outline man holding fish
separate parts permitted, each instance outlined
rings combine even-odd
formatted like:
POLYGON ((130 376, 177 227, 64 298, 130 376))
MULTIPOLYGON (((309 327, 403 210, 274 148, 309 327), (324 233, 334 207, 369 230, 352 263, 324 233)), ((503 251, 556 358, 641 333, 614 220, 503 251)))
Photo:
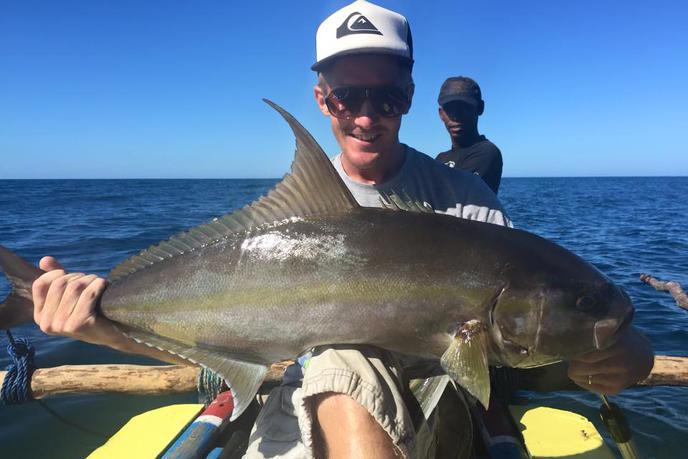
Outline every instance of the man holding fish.
MULTIPOLYGON (((328 119, 342 152, 331 161, 343 182, 360 205, 368 207, 419 207, 465 219, 510 226, 509 221, 496 197, 480 178, 462 171, 451 169, 399 142, 398 136, 402 117, 410 109, 414 88, 412 76, 413 54, 410 27, 403 16, 365 1, 357 1, 336 12, 321 24, 316 37, 317 61, 312 68, 319 74, 314 94, 319 108, 328 119)), ((297 457, 312 456, 353 457, 395 457, 424 456, 434 452, 433 440, 418 437, 409 413, 408 392, 402 366, 393 353, 371 346, 341 345, 335 343, 312 350, 305 369, 296 371, 297 381, 274 390, 257 421, 247 453, 247 457, 297 457)), ((97 311, 97 305, 107 286, 105 279, 80 273, 67 273, 52 257, 44 257, 39 264, 46 273, 33 283, 34 319, 43 331, 177 363, 189 363, 169 353, 136 342, 125 336, 97 311)), ((646 338, 629 326, 609 347, 578 356, 568 364, 568 375, 577 384, 594 392, 614 394, 644 378, 652 368, 652 350, 646 338)), ((461 410, 464 398, 459 390, 448 403, 461 410)), ((470 444, 470 438, 464 438, 456 450, 470 444)))

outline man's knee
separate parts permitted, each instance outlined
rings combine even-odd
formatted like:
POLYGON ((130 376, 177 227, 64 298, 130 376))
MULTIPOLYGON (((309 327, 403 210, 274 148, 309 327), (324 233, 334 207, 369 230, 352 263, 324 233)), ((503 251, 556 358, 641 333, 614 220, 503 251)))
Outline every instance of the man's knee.
POLYGON ((343 428, 350 428, 359 424, 372 425, 379 425, 366 408, 349 396, 345 394, 333 392, 326 392, 312 396, 312 411, 315 415, 316 422, 320 424, 325 423, 326 425, 334 421, 347 423, 343 428))
POLYGON ((328 392, 312 396, 311 411, 314 415, 313 436, 315 457, 374 457, 391 458, 398 457, 398 451, 391 438, 369 412, 366 408, 347 395, 333 392, 328 392))

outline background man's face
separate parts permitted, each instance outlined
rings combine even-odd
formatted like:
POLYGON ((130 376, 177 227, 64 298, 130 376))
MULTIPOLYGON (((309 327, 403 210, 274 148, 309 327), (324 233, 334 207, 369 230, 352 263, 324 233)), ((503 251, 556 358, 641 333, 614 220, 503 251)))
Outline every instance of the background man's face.
POLYGON ((453 101, 442 106, 439 110, 440 117, 449 133, 452 138, 460 139, 473 136, 477 133, 478 111, 478 107, 463 101, 453 101))
MULTIPOLYGON (((330 118, 332 129, 346 162, 360 170, 382 166, 390 156, 396 154, 399 143, 398 136, 402 117, 386 118, 377 114, 369 100, 365 101, 359 113, 351 119, 339 119, 331 115, 325 103, 325 98, 331 89, 346 86, 362 87, 397 86, 404 89, 400 76, 400 67, 396 60, 387 56, 372 55, 344 56, 336 60, 326 72, 327 92, 316 85, 315 96, 322 113, 330 118)), ((409 90, 412 96, 412 85, 409 90)))

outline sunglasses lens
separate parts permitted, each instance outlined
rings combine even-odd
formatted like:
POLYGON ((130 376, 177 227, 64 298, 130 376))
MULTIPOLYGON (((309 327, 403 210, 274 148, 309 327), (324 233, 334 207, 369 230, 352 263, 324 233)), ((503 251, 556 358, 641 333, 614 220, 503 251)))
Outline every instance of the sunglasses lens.
POLYGON ((362 91, 358 88, 353 88, 344 87, 333 89, 326 98, 326 103, 331 114, 337 118, 348 119, 352 118, 359 112, 365 97, 364 91, 362 91))
POLYGON ((341 87, 332 90, 325 99, 327 107, 332 115, 341 119, 350 119, 358 115, 366 98, 370 100, 377 114, 383 117, 395 117, 407 113, 409 104, 405 92, 397 87, 365 88, 350 87, 341 87))
POLYGON ((371 93, 370 98, 376 111, 383 117, 396 117, 408 112, 408 100, 404 91, 396 87, 388 87, 386 88, 377 88, 371 89, 371 93))
POLYGON ((442 108, 449 117, 450 119, 455 120, 464 119, 471 116, 475 112, 475 108, 471 105, 464 102, 456 101, 445 104, 442 108))

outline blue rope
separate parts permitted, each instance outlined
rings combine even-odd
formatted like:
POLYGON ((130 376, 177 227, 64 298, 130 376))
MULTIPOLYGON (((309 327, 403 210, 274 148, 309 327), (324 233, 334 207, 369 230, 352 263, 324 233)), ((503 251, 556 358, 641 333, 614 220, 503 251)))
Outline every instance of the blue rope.
POLYGON ((0 398, 6 405, 23 403, 32 399, 31 390, 31 377, 36 368, 34 361, 35 349, 26 338, 19 338, 15 340, 9 330, 6 330, 9 342, 7 349, 13 363, 7 366, 7 370, 0 393, 0 398))
MULTIPOLYGON (((7 368, 7 372, 0 391, 0 398, 6 405, 23 403, 32 400, 34 400, 31 393, 31 377, 36 368, 34 361, 35 350, 28 340, 23 338, 14 339, 10 331, 6 330, 9 343, 7 349, 10 356, 13 362, 7 368)), ((41 407, 51 415, 63 423, 88 434, 96 436, 102 439, 108 439, 107 435, 82 426, 71 421, 62 416, 40 400, 36 400, 41 407)))
POLYGON ((208 406, 218 395, 223 389, 223 385, 224 381, 222 377, 205 367, 202 367, 197 380, 198 400, 206 406, 208 406))

